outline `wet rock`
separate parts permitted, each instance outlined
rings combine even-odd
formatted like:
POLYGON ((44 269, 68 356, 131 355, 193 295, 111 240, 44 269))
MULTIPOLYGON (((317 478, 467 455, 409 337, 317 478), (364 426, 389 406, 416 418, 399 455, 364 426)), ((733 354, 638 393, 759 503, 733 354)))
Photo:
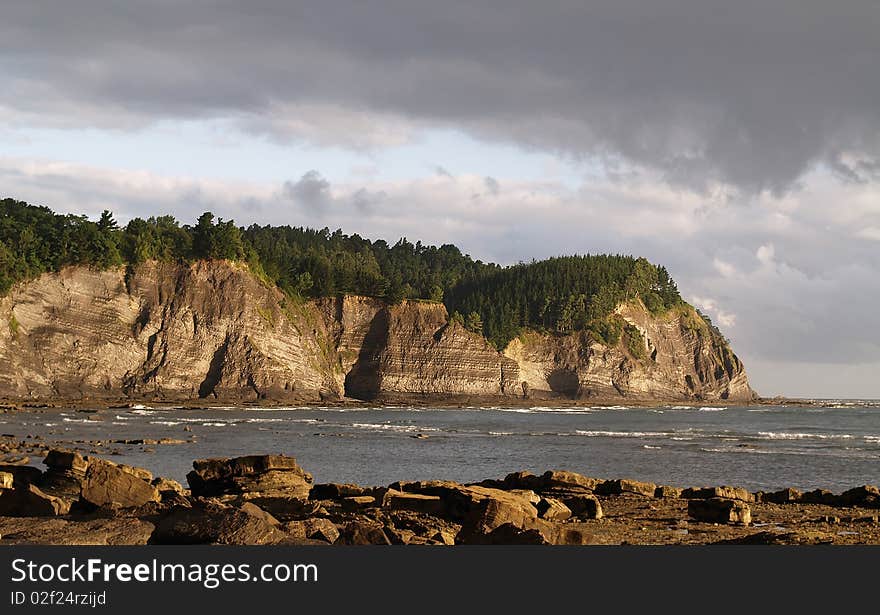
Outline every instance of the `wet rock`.
POLYGON ((564 521, 572 516, 572 512, 564 503, 552 498, 542 498, 537 505, 537 509, 539 518, 551 521, 564 521))
POLYGON ((698 521, 714 523, 737 524, 749 525, 751 521, 751 509, 746 503, 736 500, 718 498, 692 499, 688 502, 688 515, 698 521))
POLYGON ((191 507, 175 507, 165 516, 159 520, 149 542, 153 544, 228 544, 251 545, 282 544, 299 544, 295 538, 275 527, 264 519, 239 509, 208 501, 198 501, 191 507))
POLYGON ((27 517, 34 517, 55 516, 67 514, 70 509, 71 501, 45 493, 32 483, 12 490, 4 490, 0 495, 0 515, 4 516, 27 517))
POLYGON ((145 480, 137 477, 134 473, 122 469, 111 462, 95 458, 90 458, 89 466, 82 484, 81 499, 94 506, 116 508, 125 508, 142 506, 148 502, 157 502, 161 499, 158 489, 145 480))
POLYGON ((654 483, 643 482, 626 479, 617 479, 615 480, 609 480, 602 483, 596 489, 599 494, 608 495, 635 494, 653 498, 657 487, 654 483))
POLYGON ((187 479, 194 496, 214 496, 231 494, 254 493, 302 498, 308 498, 312 485, 312 477, 297 464, 295 458, 281 455, 256 455, 234 458, 222 458, 197 460, 193 462, 194 470, 187 475, 187 479))
POLYGON ((600 502, 595 496, 584 494, 567 497, 563 502, 571 511, 574 516, 584 519, 601 519, 603 516, 603 511, 600 502))

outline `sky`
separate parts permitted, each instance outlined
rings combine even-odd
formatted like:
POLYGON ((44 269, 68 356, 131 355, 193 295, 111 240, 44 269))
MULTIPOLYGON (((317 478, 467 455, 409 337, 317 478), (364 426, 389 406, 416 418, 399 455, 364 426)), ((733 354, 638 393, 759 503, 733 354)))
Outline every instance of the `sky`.
POLYGON ((94 217, 108 208, 120 219, 170 213, 189 223, 206 210, 244 225, 254 222, 336 228, 374 238, 456 244, 474 258, 507 264, 561 254, 609 252, 639 255, 668 267, 684 296, 718 324, 744 362, 754 388, 763 396, 880 397, 880 131, 880 5, 874 0, 664 0, 478 1, 356 0, 352 1, 86 0, 3 0, 0 20, 0 195, 94 217))

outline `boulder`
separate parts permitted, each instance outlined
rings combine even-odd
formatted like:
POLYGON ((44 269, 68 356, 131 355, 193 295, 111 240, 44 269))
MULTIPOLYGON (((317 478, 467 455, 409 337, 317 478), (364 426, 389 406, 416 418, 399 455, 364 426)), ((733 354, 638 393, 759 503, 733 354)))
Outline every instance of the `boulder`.
POLYGON ((183 486, 175 480, 162 477, 152 479, 151 484, 162 494, 170 492, 181 494, 185 492, 183 486))
POLYGON ((349 545, 391 545, 391 541, 384 531, 382 524, 376 522, 364 521, 352 521, 344 526, 339 535, 338 544, 349 545))
POLYGON ((664 485, 658 485, 655 490, 654 497, 659 498, 668 498, 675 499, 680 498, 683 490, 677 487, 664 485))
POLYGON ((815 490, 803 493, 800 498, 799 503, 808 504, 819 504, 835 506, 839 504, 838 496, 828 490, 822 489, 815 489, 815 490))
POLYGON ((276 518, 261 508, 251 502, 245 502, 240 506, 240 510, 246 513, 259 518, 265 521, 275 527, 279 527, 281 524, 276 518))
POLYGON ((406 493, 389 489, 385 494, 382 501, 382 507, 394 511, 404 510, 437 516, 441 516, 444 511, 444 504, 439 496, 413 493, 406 493))
POLYGON ((701 499, 720 498, 724 499, 737 500, 748 503, 754 502, 755 498, 753 494, 744 488, 736 487, 723 486, 719 487, 695 488, 690 488, 683 490, 681 497, 687 499, 701 499))
POLYGON ((551 521, 564 521, 572 516, 572 511, 563 503, 553 498, 542 498, 537 505, 537 509, 539 518, 551 521))
POLYGON ((508 474, 503 480, 498 483, 498 488, 509 490, 530 490, 534 491, 542 488, 544 484, 544 477, 537 476, 527 471, 523 471, 508 474))
POLYGON ((449 530, 444 530, 442 529, 435 532, 431 537, 432 540, 436 542, 444 545, 451 546, 455 544, 455 539, 456 533, 449 530))
POLYGON ((43 491, 49 494, 70 499, 75 499, 79 496, 81 485, 87 470, 89 463, 80 453, 74 451, 55 449, 48 452, 43 462, 48 468, 40 479, 38 484, 43 491))
POLYGON ((318 540, 332 544, 336 542, 340 535, 338 528, 330 520, 321 518, 312 518, 303 520, 286 522, 282 528, 296 538, 318 540))
POLYGON ((505 545, 551 545, 555 543, 556 531, 547 523, 536 523, 530 527, 525 528, 513 523, 504 523, 481 538, 478 544, 505 545))
POLYGON ((317 484, 312 486, 308 498, 313 499, 323 500, 330 499, 340 499, 346 497, 362 496, 366 493, 364 488, 354 484, 345 484, 328 483, 324 484, 317 484))
POLYGON ((840 505, 845 506, 855 506, 871 508, 880 508, 880 490, 877 486, 869 485, 865 485, 844 491, 838 498, 840 505))
POLYGON ((567 497, 563 502, 569 509, 574 516, 584 519, 601 519, 603 515, 602 507, 598 499, 595 496, 584 494, 567 497))
POLYGON ((542 482, 539 490, 556 489, 561 489, 573 491, 594 491, 601 482, 599 479, 588 477, 573 472, 558 470, 548 470, 541 476, 542 482))
POLYGON ((500 491, 505 497, 498 497, 493 494, 488 494, 484 497, 474 502, 470 510, 464 519, 456 539, 456 543, 469 544, 497 544, 497 538, 490 537, 492 532, 503 525, 509 525, 520 530, 534 529, 538 526, 537 509, 526 500, 510 496, 506 492, 500 491))
POLYGON ((0 464, 0 472, 11 474, 13 478, 13 488, 25 487, 30 484, 37 484, 40 480, 43 474, 40 469, 32 466, 23 466, 11 464, 0 464))
POLYGON ((0 516, 31 517, 55 516, 67 514, 70 509, 71 501, 45 493, 35 485, 29 484, 12 490, 4 490, 0 495, 0 516))
POLYGON ((504 503, 513 509, 519 509, 525 517, 537 518, 537 510, 531 503, 530 498, 508 491, 476 485, 463 485, 449 481, 421 481, 406 483, 394 483, 391 488, 397 487, 399 491, 437 496, 443 504, 442 517, 458 522, 463 521, 471 516, 476 511, 478 515, 483 513, 485 501, 494 500, 504 503))
POLYGON ((354 512, 362 509, 376 506, 376 500, 373 496, 365 495, 357 496, 345 497, 341 499, 342 510, 346 512, 354 512))
POLYGON ((597 492, 604 495, 609 495, 632 494, 650 497, 654 497, 656 486, 654 483, 643 482, 626 479, 607 480, 596 487, 597 492))
POLYGON ((769 493, 764 492, 761 497, 761 501, 770 503, 781 504, 794 503, 800 501, 803 494, 798 489, 788 488, 769 493))
POLYGON ((88 469, 82 484, 82 488, 80 496, 82 500, 94 506, 114 508, 129 508, 142 506, 148 502, 160 502, 160 495, 158 489, 146 481, 106 460, 90 458, 88 469))
POLYGON ((226 544, 249 545, 285 544, 302 544, 288 534, 275 527, 264 519, 239 509, 208 501, 198 501, 191 507, 176 506, 166 515, 159 520, 150 539, 150 544, 226 544))
POLYGON ((140 479, 149 483, 153 482, 153 474, 149 470, 124 464, 117 464, 117 466, 121 471, 126 472, 140 479))
POLYGON ((234 458, 221 458, 197 460, 193 462, 193 470, 186 476, 193 496, 213 496, 248 493, 258 493, 264 495, 278 495, 308 499, 312 484, 312 477, 297 464, 295 458, 281 455, 256 455, 234 458))
POLYGON ((319 501, 283 496, 264 496, 257 494, 243 494, 242 499, 253 503, 282 521, 303 520, 318 514, 326 514, 319 501))
POLYGON ((0 472, 0 490, 13 489, 14 485, 14 474, 7 472, 0 472))
POLYGON ((691 499, 688 503, 688 514, 696 520, 705 522, 749 525, 751 521, 751 510, 747 503, 737 500, 718 498, 711 498, 707 499, 691 499))

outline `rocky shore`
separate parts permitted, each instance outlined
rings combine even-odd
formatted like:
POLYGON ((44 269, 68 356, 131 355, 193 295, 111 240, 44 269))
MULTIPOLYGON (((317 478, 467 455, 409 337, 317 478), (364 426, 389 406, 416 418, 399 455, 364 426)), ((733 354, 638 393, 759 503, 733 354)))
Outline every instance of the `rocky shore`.
POLYGON ((468 485, 447 481, 394 482, 386 486, 317 483, 291 456, 267 455, 195 460, 185 486, 142 469, 69 450, 51 449, 44 456, 45 471, 29 465, 0 464, 0 544, 191 544, 438 545, 511 544, 574 545, 627 544, 880 544, 880 489, 866 484, 837 494, 821 490, 803 493, 792 488, 766 494, 728 486, 683 488, 624 479, 600 479, 555 469, 538 475, 522 471, 468 485))

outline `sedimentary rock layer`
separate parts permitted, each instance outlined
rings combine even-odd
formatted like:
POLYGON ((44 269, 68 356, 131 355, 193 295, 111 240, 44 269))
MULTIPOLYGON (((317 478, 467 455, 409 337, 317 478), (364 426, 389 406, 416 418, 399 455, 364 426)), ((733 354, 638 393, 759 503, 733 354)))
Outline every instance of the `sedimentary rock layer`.
POLYGON ((743 366, 724 340, 710 330, 688 305, 657 317, 638 304, 621 306, 617 313, 638 332, 644 347, 639 353, 623 342, 607 347, 580 333, 560 336, 527 331, 500 353, 482 337, 449 320, 443 304, 408 300, 391 307, 378 299, 348 296, 305 302, 292 300, 252 275, 246 267, 222 261, 202 261, 186 265, 149 262, 132 269, 97 271, 75 266, 18 286, 0 302, 0 397, 15 399, 79 399, 222 400, 315 401, 348 397, 366 400, 411 396, 523 397, 604 400, 749 400, 753 398, 743 366))

